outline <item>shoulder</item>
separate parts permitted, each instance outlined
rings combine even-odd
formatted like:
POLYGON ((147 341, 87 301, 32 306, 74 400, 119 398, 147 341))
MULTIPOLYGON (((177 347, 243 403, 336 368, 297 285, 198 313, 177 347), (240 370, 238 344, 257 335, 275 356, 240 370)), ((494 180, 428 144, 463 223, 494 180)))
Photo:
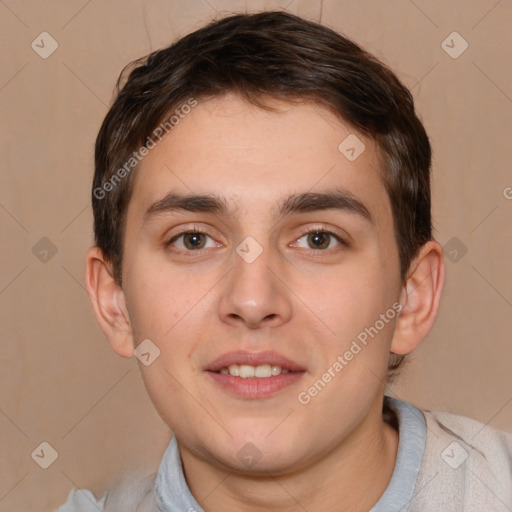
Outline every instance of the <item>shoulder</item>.
POLYGON ((103 511, 103 508, 106 496, 101 497, 98 501, 90 490, 82 489, 78 490, 71 490, 68 496, 66 503, 61 506, 56 512, 94 512, 103 511))
POLYGON ((473 419, 459 415, 441 412, 422 411, 425 418, 427 431, 425 451, 416 488, 416 502, 422 504, 421 510, 441 510, 445 511, 460 510, 475 512, 482 510, 509 511, 512 504, 512 433, 498 430, 473 419))
POLYGON ((466 471, 473 470, 477 472, 481 469, 494 472, 498 480, 506 480, 512 487, 512 433, 499 430, 471 418, 455 414, 424 411, 427 427, 427 444, 436 456, 439 452, 442 459, 448 467, 454 469, 453 466, 462 467, 466 471))
POLYGON ((155 474, 150 475, 142 478, 139 473, 135 474, 130 474, 124 473, 122 478, 117 479, 100 499, 96 499, 90 490, 81 489, 79 490, 72 490, 69 494, 67 502, 59 508, 57 512, 157 512, 158 510, 155 486, 155 474))
POLYGON ((104 512, 159 512, 156 489, 156 473, 143 477, 138 473, 131 474, 125 474, 123 478, 118 480, 107 492, 105 503, 104 512))

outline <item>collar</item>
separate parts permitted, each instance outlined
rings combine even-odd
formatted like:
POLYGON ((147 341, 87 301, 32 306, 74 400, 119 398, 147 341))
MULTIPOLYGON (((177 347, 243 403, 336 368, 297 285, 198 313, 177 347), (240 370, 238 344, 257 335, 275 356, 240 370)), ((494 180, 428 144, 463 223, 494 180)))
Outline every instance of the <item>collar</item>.
POLYGON ((426 424, 424 416, 419 409, 405 402, 385 396, 384 405, 393 411, 398 419, 399 441, 396 463, 391 479, 384 493, 370 512, 404 512, 408 510, 409 504, 413 498, 414 491, 418 477, 426 443, 426 424))
MULTIPOLYGON (((388 487, 376 505, 369 512, 389 512, 406 511, 409 503, 412 499, 416 481, 418 477, 426 440, 426 425, 422 412, 408 403, 385 396, 384 401, 386 406, 396 414, 399 427, 399 441, 396 464, 388 487)), ((156 488, 158 503, 161 512, 204 512, 192 495, 186 481, 183 470, 181 457, 175 436, 173 436, 161 462, 156 479, 156 488)))

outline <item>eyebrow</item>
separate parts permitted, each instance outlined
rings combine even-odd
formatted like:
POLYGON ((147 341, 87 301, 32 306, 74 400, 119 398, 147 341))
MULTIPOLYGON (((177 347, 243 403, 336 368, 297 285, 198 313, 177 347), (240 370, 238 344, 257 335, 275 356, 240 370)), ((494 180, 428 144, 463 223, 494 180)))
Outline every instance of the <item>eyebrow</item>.
MULTIPOLYGON (((336 189, 332 191, 321 193, 313 193, 309 192, 293 194, 279 201, 272 211, 273 217, 277 220, 294 213, 303 213, 326 210, 336 210, 356 214, 374 225, 374 220, 368 208, 357 198, 351 193, 343 189, 336 189)), ((144 222, 159 214, 170 213, 177 211, 184 211, 206 213, 227 217, 231 213, 228 208, 228 204, 225 198, 214 194, 184 194, 172 192, 151 205, 147 210, 144 216, 144 222)))

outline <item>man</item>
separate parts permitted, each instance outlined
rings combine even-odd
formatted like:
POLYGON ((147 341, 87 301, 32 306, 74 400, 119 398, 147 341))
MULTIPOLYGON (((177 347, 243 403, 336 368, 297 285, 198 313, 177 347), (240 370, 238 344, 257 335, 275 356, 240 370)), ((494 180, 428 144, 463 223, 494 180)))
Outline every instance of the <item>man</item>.
POLYGON ((115 352, 127 358, 137 354, 146 389, 158 412, 174 434, 156 477, 115 487, 98 501, 88 492, 73 493, 62 510, 263 511, 454 511, 511 510, 511 436, 460 416, 422 412, 411 405, 383 396, 386 383, 429 332, 435 319, 444 282, 442 249, 432 236, 430 208, 430 145, 409 93, 392 72, 352 42, 329 29, 280 11, 223 18, 138 61, 107 115, 97 139, 93 196, 96 244, 87 255, 86 283, 98 320, 115 352))

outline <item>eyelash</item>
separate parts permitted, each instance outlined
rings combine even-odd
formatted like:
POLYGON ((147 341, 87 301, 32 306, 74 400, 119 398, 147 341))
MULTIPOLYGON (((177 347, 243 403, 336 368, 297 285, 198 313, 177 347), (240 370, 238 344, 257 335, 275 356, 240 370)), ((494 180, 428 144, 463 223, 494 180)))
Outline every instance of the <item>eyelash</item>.
MULTIPOLYGON (((173 243, 181 237, 191 234, 203 234, 213 239, 213 237, 209 236, 205 230, 198 228, 194 226, 194 228, 185 230, 175 235, 166 243, 166 247, 170 247, 173 243)), ((182 252, 189 253, 191 257, 193 253, 199 253, 205 249, 192 250, 188 250, 178 249, 177 253, 178 252, 184 253, 182 252)))
MULTIPOLYGON (((324 234, 334 238, 342 246, 348 249, 349 244, 337 234, 329 230, 325 226, 320 226, 312 229, 311 228, 301 233, 293 242, 296 242, 306 235, 318 233, 324 234)), ((165 245, 169 247, 180 238, 186 235, 195 234, 202 234, 214 240, 204 229, 194 227, 193 229, 185 230, 173 236, 165 245)), ((310 253, 315 253, 332 251, 332 248, 328 249, 313 249, 302 249, 310 253)), ((204 249, 191 250, 189 249, 184 250, 179 248, 178 252, 187 253, 191 255, 190 253, 201 253, 204 249)))
MULTIPOLYGON (((305 236, 311 234, 319 233, 322 234, 327 235, 333 238, 344 248, 348 248, 349 244, 339 235, 330 230, 324 226, 319 226, 317 227, 308 229, 302 232, 299 237, 295 239, 295 243, 296 242, 305 236)), ((309 249, 302 249, 311 253, 315 253, 316 256, 319 253, 332 252, 333 248, 327 249, 319 249, 307 248, 309 249)))

